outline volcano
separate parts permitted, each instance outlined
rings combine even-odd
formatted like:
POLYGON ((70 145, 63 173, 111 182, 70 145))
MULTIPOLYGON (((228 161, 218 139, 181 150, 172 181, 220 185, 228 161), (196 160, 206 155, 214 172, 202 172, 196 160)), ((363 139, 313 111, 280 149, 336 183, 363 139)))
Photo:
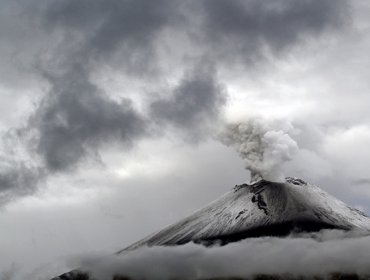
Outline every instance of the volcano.
MULTIPOLYGON (((206 246, 219 245, 225 245, 229 243, 252 237, 279 236, 286 236, 292 234, 306 232, 315 232, 325 229, 353 230, 362 231, 366 234, 370 234, 370 218, 360 211, 347 205, 316 186, 308 183, 300 179, 288 177, 283 183, 272 182, 263 180, 250 184, 237 185, 231 190, 215 201, 185 218, 115 253, 124 254, 144 246, 174 246, 192 242, 202 244, 206 246)), ((83 272, 76 270, 62 275, 55 279, 90 279, 88 278, 77 278, 84 276, 83 272)))
POLYGON ((284 236, 293 233, 318 231, 324 229, 333 229, 370 231, 370 218, 360 211, 347 205, 316 186, 296 178, 287 177, 285 183, 279 183, 262 180, 250 185, 246 184, 238 185, 221 197, 188 217, 177 222, 156 233, 149 236, 118 252, 123 253, 144 246, 171 246, 184 244, 190 242, 200 243, 208 246, 216 243, 221 245, 251 237, 274 236, 284 236))

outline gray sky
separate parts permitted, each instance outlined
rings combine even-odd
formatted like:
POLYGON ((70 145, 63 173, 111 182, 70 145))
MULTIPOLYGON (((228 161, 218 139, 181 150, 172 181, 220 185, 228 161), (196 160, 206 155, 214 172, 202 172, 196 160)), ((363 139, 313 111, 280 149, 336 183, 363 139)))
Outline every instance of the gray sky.
POLYGON ((58 258, 93 251, 115 251, 188 214, 219 196, 236 184, 249 180, 249 173, 244 170, 244 162, 233 149, 222 144, 218 139, 219 129, 228 123, 256 118, 271 123, 290 123, 289 135, 300 147, 292 160, 283 166, 284 175, 299 177, 317 185, 349 204, 370 214, 370 176, 368 170, 370 163, 370 135, 369 90, 370 4, 357 0, 346 1, 314 0, 301 1, 215 0, 204 1, 142 0, 100 0, 12 1, 2 0, 0 4, 0 110, 0 214, 1 236, 0 271, 14 266, 16 270, 26 270, 58 258))

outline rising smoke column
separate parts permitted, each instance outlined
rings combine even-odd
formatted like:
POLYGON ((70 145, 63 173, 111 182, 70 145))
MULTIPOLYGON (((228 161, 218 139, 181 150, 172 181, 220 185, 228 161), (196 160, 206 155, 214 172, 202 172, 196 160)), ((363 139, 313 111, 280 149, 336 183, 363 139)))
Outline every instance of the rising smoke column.
POLYGON ((288 133, 293 129, 289 123, 283 122, 275 122, 254 118, 243 122, 235 123, 226 125, 220 137, 221 141, 226 145, 234 148, 239 154, 246 164, 245 168, 251 172, 251 182, 255 182, 261 179, 277 182, 282 182, 286 179, 283 173, 283 164, 291 159, 298 150, 298 144, 292 139, 288 133))

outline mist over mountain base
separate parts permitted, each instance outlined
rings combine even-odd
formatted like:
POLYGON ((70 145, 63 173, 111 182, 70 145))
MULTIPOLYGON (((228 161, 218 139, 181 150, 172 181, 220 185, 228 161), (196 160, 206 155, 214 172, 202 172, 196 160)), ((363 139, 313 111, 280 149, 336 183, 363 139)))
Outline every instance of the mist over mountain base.
MULTIPOLYGON (((362 232, 334 230, 323 230, 316 233, 303 233, 282 238, 276 237, 269 237, 251 238, 221 246, 206 247, 198 244, 190 243, 178 246, 143 247, 125 254, 102 256, 86 256, 74 261, 73 266, 81 269, 63 275, 56 279, 70 280, 87 279, 93 280, 150 279, 219 279, 256 279, 260 280, 275 279, 279 280, 288 279, 334 279, 370 279, 370 237, 362 232)), ((51 279, 46 277, 41 279, 51 279)))

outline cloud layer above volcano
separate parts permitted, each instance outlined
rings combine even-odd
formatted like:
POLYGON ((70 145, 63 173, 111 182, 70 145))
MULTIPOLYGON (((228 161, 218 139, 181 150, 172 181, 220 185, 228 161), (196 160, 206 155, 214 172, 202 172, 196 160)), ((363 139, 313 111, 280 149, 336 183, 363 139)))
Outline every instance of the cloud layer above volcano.
POLYGON ((155 137, 166 131, 174 131, 180 138, 195 141, 212 136, 211 129, 222 119, 221 114, 228 98, 226 81, 219 75, 229 65, 251 69, 273 57, 282 57, 293 47, 332 31, 338 30, 347 20, 348 6, 344 0, 339 2, 313 0, 301 2, 291 1, 170 1, 166 0, 150 1, 100 1, 67 1, 37 1, 4 3, 1 32, 7 34, 2 49, 2 66, 10 72, 0 82, 6 87, 15 87, 13 80, 21 79, 19 92, 29 84, 34 86, 32 95, 38 96, 36 101, 31 97, 32 107, 24 108, 28 113, 23 116, 27 121, 4 124, 4 129, 17 131, 11 135, 23 146, 26 154, 8 161, 9 168, 1 170, 0 183, 1 201, 6 202, 19 195, 31 193, 46 179, 56 173, 71 171, 90 159, 100 159, 100 150, 112 143, 118 143, 124 153, 140 140, 155 137), (122 80, 128 79, 142 85, 153 85, 149 88, 140 90, 125 86, 117 91, 111 91, 109 82, 101 83, 105 76, 109 80, 112 73, 122 80), (29 158, 37 159, 37 166, 30 167, 29 158), (33 183, 25 184, 29 177, 33 183))

